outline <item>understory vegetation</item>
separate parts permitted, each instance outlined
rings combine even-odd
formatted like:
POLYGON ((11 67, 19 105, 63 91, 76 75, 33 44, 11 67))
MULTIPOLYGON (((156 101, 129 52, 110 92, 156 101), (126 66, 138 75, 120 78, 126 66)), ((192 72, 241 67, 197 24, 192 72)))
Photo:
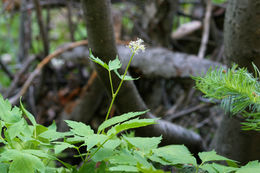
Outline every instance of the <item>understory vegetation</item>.
MULTIPOLYGON (((100 65, 107 70, 110 76, 112 72, 116 72, 121 81, 115 92, 111 76, 110 78, 112 99, 105 121, 98 127, 98 131, 94 132, 89 125, 77 121, 66 120, 66 124, 71 128, 66 132, 58 132, 55 122, 46 127, 37 123, 33 115, 24 108, 22 102, 20 102, 20 108, 14 107, 6 100, 0 97, 0 123, 1 133, 0 142, 2 145, 0 152, 0 167, 1 173, 33 173, 37 172, 42 173, 58 173, 117 172, 163 173, 166 166, 172 166, 176 172, 191 173, 233 173, 231 172, 241 173, 258 172, 260 169, 260 163, 257 161, 250 162, 244 166, 240 167, 238 162, 219 155, 214 151, 202 152, 198 153, 199 161, 194 157, 184 145, 171 145, 159 147, 162 137, 135 137, 134 132, 127 130, 155 124, 157 119, 143 119, 139 117, 148 111, 146 110, 139 112, 131 112, 108 119, 113 103, 122 84, 126 80, 136 80, 127 75, 127 71, 134 56, 140 49, 145 50, 141 40, 140 39, 135 42, 131 42, 129 47, 133 53, 123 75, 120 75, 117 71, 122 65, 118 58, 115 59, 107 64, 90 52, 90 59, 100 65), (61 160, 66 153, 64 150, 71 148, 79 152, 72 157, 79 157, 82 161, 80 165, 72 165, 61 160), (223 165, 214 161, 225 161, 226 165, 223 165), (58 161, 62 166, 55 166, 58 161)), ((207 97, 222 100, 222 106, 234 114, 242 112, 246 117, 247 122, 243 123, 245 130, 253 129, 259 131, 259 99, 258 94, 259 82, 248 73, 246 69, 239 69, 235 66, 229 70, 220 69, 210 71, 203 77, 194 77, 198 87, 207 97), (247 113, 243 111, 248 107, 256 113, 247 113)), ((260 75, 258 70, 255 66, 256 74, 260 75)))

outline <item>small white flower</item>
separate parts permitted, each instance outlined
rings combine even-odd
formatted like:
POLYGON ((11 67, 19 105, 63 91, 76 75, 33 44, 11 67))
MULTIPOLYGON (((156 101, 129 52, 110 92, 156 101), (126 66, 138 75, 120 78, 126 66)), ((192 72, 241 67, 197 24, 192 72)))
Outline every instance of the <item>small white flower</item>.
POLYGON ((138 54, 138 51, 141 50, 142 50, 143 53, 145 50, 145 46, 141 43, 145 42, 141 39, 139 38, 138 37, 136 41, 132 41, 130 42, 128 47, 130 48, 133 53, 138 54))

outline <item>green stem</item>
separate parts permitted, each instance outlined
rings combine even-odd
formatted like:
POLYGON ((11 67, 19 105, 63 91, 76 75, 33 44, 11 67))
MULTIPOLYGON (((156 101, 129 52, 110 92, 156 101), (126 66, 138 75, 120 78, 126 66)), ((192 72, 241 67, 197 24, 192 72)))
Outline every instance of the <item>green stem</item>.
POLYGON ((113 97, 114 92, 113 88, 113 84, 111 76, 111 71, 109 69, 108 73, 109 71, 109 78, 111 87, 112 97, 113 97))
MULTIPOLYGON (((134 54, 132 54, 130 59, 126 68, 123 76, 117 89, 115 93, 114 94, 112 89, 112 98, 108 111, 106 115, 105 121, 107 120, 111 111, 113 104, 118 93, 123 83, 125 77, 130 66, 132 60, 135 54, 135 52, 132 53, 134 54)), ((112 81, 110 72, 109 70, 109 75, 111 87, 111 89, 113 88, 112 83, 112 81)), ((104 128, 102 131, 103 134, 104 130, 104 128)))
POLYGON ((75 147, 75 148, 78 152, 83 162, 84 162, 84 159, 81 153, 80 152, 78 147, 75 147))
POLYGON ((125 70, 124 74, 118 87, 115 93, 115 97, 116 97, 123 83, 125 77, 130 66, 132 60, 135 54, 135 51, 134 51, 131 57, 125 70))
POLYGON ((86 161, 85 159, 85 163, 89 161, 101 148, 101 146, 102 148, 104 144, 109 140, 110 140, 111 137, 110 137, 104 141, 97 149, 86 161))

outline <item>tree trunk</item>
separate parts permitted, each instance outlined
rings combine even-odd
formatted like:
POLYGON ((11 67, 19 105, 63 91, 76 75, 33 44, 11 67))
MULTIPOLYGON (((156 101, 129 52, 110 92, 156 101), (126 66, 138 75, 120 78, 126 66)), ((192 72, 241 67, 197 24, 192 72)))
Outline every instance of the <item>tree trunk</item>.
POLYGON ((19 37, 19 45, 18 58, 19 62, 22 62, 27 58, 28 54, 31 44, 31 16, 29 11, 25 10, 27 3, 28 5, 28 0, 21 0, 21 4, 20 11, 21 15, 20 16, 20 20, 19 37))
POLYGON ((154 45, 157 45, 165 47, 169 47, 170 43, 171 34, 172 30, 174 17, 177 12, 178 6, 178 0, 159 0, 161 1, 153 0, 147 0, 145 3, 144 9, 144 13, 142 17, 142 27, 149 37, 149 42, 154 45))
MULTIPOLYGON (((224 39, 225 53, 226 58, 229 65, 233 63, 237 63, 241 67, 247 67, 251 72, 253 71, 252 64, 253 61, 259 69, 260 65, 260 0, 252 0, 248 1, 242 0, 230 0, 227 7, 225 21, 224 39)), ((242 131, 241 128, 241 124, 240 124, 243 120, 237 117, 232 118, 227 115, 225 115, 213 141, 212 145, 216 150, 220 154, 241 162, 244 163, 248 162, 250 160, 260 160, 260 133, 253 131, 242 131)))
MULTIPOLYGON (((112 23, 111 14, 110 0, 82 0, 83 9, 84 9, 88 35, 89 46, 92 50, 93 54, 106 62, 115 58, 118 53, 116 47, 112 23)), ((163 141, 166 144, 171 144, 175 143, 187 145, 191 150, 195 152, 201 150, 201 139, 199 135, 193 132, 176 125, 170 123, 162 120, 160 120, 158 125, 149 126, 138 131, 138 135, 154 136, 158 136, 163 135, 163 141)), ((119 112, 122 113, 133 111, 140 111, 147 110, 146 106, 139 94, 133 82, 124 82, 115 103, 119 112)), ((110 92, 110 85, 107 71, 96 64, 96 69, 99 77, 102 81, 109 94, 110 92)), ((119 79, 114 74, 112 78, 115 87, 119 84, 119 79)), ((147 113, 144 117, 149 118, 155 118, 151 113, 147 113)))

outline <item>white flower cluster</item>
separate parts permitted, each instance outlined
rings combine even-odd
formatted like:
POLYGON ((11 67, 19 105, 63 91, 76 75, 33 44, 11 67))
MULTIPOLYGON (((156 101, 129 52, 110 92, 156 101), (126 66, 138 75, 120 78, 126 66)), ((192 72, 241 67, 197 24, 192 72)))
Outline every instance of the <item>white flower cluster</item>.
POLYGON ((138 54, 138 52, 140 49, 143 53, 145 50, 145 46, 141 43, 145 42, 141 39, 139 37, 136 41, 132 41, 130 42, 128 47, 130 48, 133 53, 138 54))

